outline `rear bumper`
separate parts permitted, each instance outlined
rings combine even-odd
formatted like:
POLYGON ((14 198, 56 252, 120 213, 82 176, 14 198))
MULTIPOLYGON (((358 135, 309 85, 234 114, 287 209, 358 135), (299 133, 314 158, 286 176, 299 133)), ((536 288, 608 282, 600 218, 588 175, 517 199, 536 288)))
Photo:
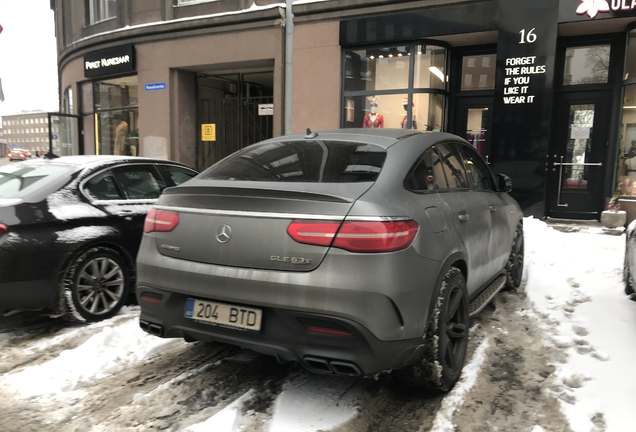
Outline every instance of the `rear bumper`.
POLYGON ((141 321, 146 330, 155 329, 152 333, 164 337, 182 337, 188 340, 220 341, 275 356, 283 360, 299 361, 307 366, 307 357, 355 363, 365 376, 403 365, 410 360, 421 343, 428 321, 428 313, 441 263, 423 258, 410 248, 402 251, 386 254, 358 254, 332 249, 317 269, 307 272, 247 269, 187 261, 159 254, 153 237, 144 235, 137 260, 138 278, 137 298, 141 306, 141 321), (202 299, 263 309, 263 327, 260 333, 230 329, 198 322, 184 317, 186 298, 202 299), (354 336, 323 335, 310 332, 303 323, 306 319, 325 321, 327 327, 343 328, 354 336), (162 298, 161 303, 142 300, 145 292, 162 298))
POLYGON ((140 327, 155 336, 170 338, 183 338, 189 341, 197 340, 227 343, 275 357, 281 362, 292 361, 298 362, 311 371, 319 373, 331 373, 350 376, 371 375, 403 366, 416 359, 423 338, 392 341, 380 341, 364 327, 351 320, 333 316, 264 307, 260 332, 236 330, 193 320, 184 316, 187 295, 139 286, 137 290, 138 300, 141 306, 140 327), (327 328, 350 334, 327 334, 310 331, 309 327, 327 328), (153 301, 142 300, 142 297, 151 297, 153 301), (161 298, 161 304, 157 303, 157 298, 161 298))

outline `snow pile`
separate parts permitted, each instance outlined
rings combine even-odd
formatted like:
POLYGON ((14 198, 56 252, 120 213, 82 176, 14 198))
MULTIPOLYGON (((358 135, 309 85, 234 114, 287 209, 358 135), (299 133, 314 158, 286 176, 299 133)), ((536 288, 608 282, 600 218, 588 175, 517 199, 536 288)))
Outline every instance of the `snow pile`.
POLYGON ((70 392, 76 388, 79 383, 87 382, 121 372, 132 363, 143 361, 162 349, 168 344, 184 343, 178 340, 163 339, 148 335, 140 329, 137 320, 131 320, 119 326, 106 328, 89 338, 85 343, 74 349, 64 351, 56 358, 43 364, 27 368, 20 372, 3 377, 0 381, 0 385, 9 387, 24 397, 40 396, 62 392, 70 392))
POLYGON ((579 232, 560 232, 535 219, 526 218, 524 222, 526 247, 526 290, 528 299, 544 329, 550 336, 547 346, 562 354, 562 363, 557 365, 557 375, 563 386, 555 392, 574 432, 635 430, 636 418, 634 405, 636 386, 636 375, 633 371, 636 357, 636 302, 632 302, 624 295, 622 277, 625 241, 624 236, 610 235, 603 228, 581 228, 579 232))

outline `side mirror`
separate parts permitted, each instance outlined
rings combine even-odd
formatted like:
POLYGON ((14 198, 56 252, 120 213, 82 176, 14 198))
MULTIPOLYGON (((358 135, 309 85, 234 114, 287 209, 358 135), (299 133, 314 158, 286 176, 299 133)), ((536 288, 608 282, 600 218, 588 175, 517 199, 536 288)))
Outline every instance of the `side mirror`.
POLYGON ((499 173, 497 174, 498 184, 498 191, 508 193, 512 191, 512 182, 510 178, 504 174, 499 173))

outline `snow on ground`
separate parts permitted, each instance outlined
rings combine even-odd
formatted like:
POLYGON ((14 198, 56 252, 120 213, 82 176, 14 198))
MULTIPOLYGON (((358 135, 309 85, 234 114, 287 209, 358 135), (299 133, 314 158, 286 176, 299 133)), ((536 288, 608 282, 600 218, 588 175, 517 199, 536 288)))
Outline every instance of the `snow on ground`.
POLYGON ((139 362, 164 349, 168 344, 183 343, 182 341, 156 338, 145 333, 140 329, 137 320, 129 320, 120 326, 103 328, 100 332, 90 337, 85 343, 74 349, 62 351, 60 355, 54 359, 45 363, 24 369, 20 372, 3 376, 0 380, 0 386, 7 386, 24 397, 29 397, 47 395, 56 395, 62 392, 68 392, 74 398, 83 395, 80 393, 72 393, 78 383, 87 382, 93 379, 100 379, 119 372, 124 369, 131 363, 139 362))
POLYGON ((557 373, 563 384, 563 390, 558 395, 562 408, 575 432, 634 430, 636 422, 636 374, 634 370, 636 358, 636 302, 630 301, 623 291, 622 272, 625 242, 624 235, 609 235, 603 228, 581 228, 579 232, 560 232, 535 219, 525 218, 527 297, 534 311, 550 338, 546 344, 557 348, 568 355, 565 362, 557 365, 557 373))

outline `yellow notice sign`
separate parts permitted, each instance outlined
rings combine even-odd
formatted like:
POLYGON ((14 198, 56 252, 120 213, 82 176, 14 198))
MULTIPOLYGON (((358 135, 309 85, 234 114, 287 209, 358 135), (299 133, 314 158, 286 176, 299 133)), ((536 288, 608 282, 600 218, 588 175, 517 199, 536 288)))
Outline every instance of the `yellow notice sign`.
POLYGON ((216 125, 214 124, 202 124, 201 134, 202 137, 202 141, 216 141, 216 125))

